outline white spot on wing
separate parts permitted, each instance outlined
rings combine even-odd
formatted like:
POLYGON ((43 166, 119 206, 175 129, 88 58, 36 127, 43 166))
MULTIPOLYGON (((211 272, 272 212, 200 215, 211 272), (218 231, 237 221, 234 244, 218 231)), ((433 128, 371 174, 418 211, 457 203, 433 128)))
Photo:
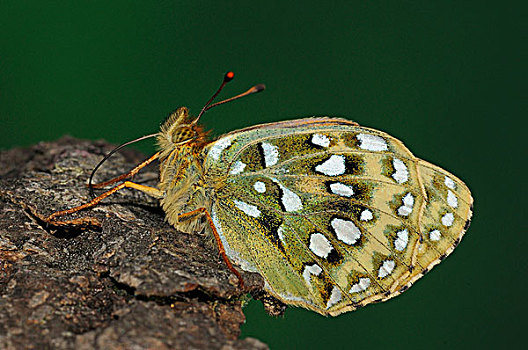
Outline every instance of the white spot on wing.
POLYGON ((264 183, 260 181, 256 181, 254 184, 254 189, 259 193, 265 193, 266 191, 266 187, 265 183, 264 183))
POLYGON ((371 211, 367 209, 366 209, 361 212, 360 219, 362 221, 370 221, 373 217, 373 215, 371 211))
POLYGON ((334 183, 330 184, 330 189, 332 193, 342 196, 346 197, 350 197, 354 195, 354 192, 352 186, 347 185, 340 183, 334 183))
POLYGON ((231 175, 235 175, 241 173, 245 169, 246 165, 246 164, 240 161, 236 161, 233 165, 230 172, 231 175))
POLYGON ((344 174, 346 169, 345 166, 345 157, 342 155, 333 155, 324 162, 316 166, 315 169, 316 171, 328 176, 335 176, 339 175, 344 174))
POLYGON ((269 167, 274 165, 278 163, 279 158, 279 154, 278 147, 269 143, 263 142, 261 145, 263 150, 265 163, 266 167, 269 167))
POLYGON ((221 152, 231 145, 231 142, 232 136, 228 136, 226 137, 222 137, 216 141, 210 149, 208 155, 209 156, 213 158, 214 160, 218 160, 221 154, 221 152))
POLYGON ((455 190, 455 183, 452 179, 447 176, 445 176, 445 180, 444 182, 446 186, 450 189, 455 190))
POLYGON ((451 213, 447 213, 442 217, 441 221, 444 226, 449 227, 453 224, 454 220, 454 215, 451 213))
POLYGON ((414 203, 414 198, 411 193, 407 193, 403 198, 402 200, 403 204, 402 206, 398 208, 398 215, 403 216, 409 216, 413 209, 414 203))
POLYGON ((246 214, 253 217, 259 217, 261 213, 261 211, 255 206, 236 199, 232 201, 235 203, 235 206, 246 214))
POLYGON ((322 258, 326 258, 333 248, 328 240, 323 234, 319 233, 315 233, 310 236, 310 241, 309 248, 313 253, 322 258))
POLYGON ((312 137, 311 142, 316 145, 324 147, 328 147, 330 144, 330 140, 326 135, 318 134, 313 134, 312 137))
POLYGON ((402 160, 395 158, 393 160, 393 164, 395 171, 392 175, 392 176, 397 183, 402 184, 408 181, 409 172, 405 164, 402 160))
POLYGON ((307 284, 311 284, 310 282, 311 276, 309 275, 313 275, 318 276, 322 271, 321 267, 316 264, 312 264, 314 265, 306 265, 303 272, 303 277, 307 284))
POLYGON ((334 218, 331 222, 331 225, 335 232, 338 239, 349 245, 355 244, 362 234, 355 224, 351 221, 338 218, 334 218))
POLYGON ((279 236, 280 241, 284 243, 284 231, 282 225, 277 229, 278 238, 279 236))
POLYGON ((272 182, 273 181, 278 184, 282 191, 281 202, 287 212, 298 211, 302 209, 303 207, 302 202, 299 196, 295 193, 284 186, 277 180, 272 178, 272 182))
POLYGON ((334 286, 332 290, 331 294, 326 307, 327 309, 334 305, 340 301, 342 297, 340 289, 336 286, 334 286))
POLYGON ((429 233, 429 237, 431 241, 436 241, 440 240, 441 236, 441 234, 439 230, 434 230, 429 233))
POLYGON ((394 269, 395 265, 395 262, 392 260, 386 260, 386 262, 385 260, 380 268, 379 267, 378 276, 379 278, 383 278, 390 274, 391 274, 394 269))
POLYGON ((457 208, 458 204, 458 200, 454 193, 450 190, 448 190, 447 199, 447 204, 454 208, 457 208))
POLYGON ((396 233, 397 237, 394 242, 395 249, 398 251, 403 251, 406 247, 408 243, 408 233, 407 229, 405 229, 396 233))
POLYGON ((352 287, 349 292, 352 293, 358 293, 364 291, 370 286, 371 282, 370 278, 360 278, 358 283, 354 284, 352 287))
POLYGON ((384 151, 388 150, 388 146, 385 140, 381 137, 376 135, 368 134, 359 134, 358 133, 357 138, 360 142, 359 147, 362 149, 373 151, 384 151))

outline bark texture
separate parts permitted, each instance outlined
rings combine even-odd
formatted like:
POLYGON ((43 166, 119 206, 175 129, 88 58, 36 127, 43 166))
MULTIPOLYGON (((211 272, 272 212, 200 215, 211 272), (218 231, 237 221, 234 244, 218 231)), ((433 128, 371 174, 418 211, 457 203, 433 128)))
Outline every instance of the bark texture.
MULTIPOLYGON (((73 207, 89 201, 89 193, 86 183, 92 168, 113 147, 105 142, 88 142, 66 137, 56 142, 42 143, 26 149, 15 149, 0 153, 0 349, 36 348, 75 349, 266 349, 266 345, 254 338, 238 339, 241 324, 245 319, 241 309, 248 293, 238 288, 237 279, 226 267, 210 238, 199 234, 186 234, 178 232, 165 222, 163 213, 155 200, 139 192, 125 189, 110 197, 97 207, 73 214, 68 218, 95 217, 102 227, 57 229, 48 226, 40 219, 56 211, 73 207)), ((128 171, 145 158, 136 152, 126 151, 113 157, 97 174, 96 183, 128 171)), ((263 282, 259 275, 246 273, 242 275, 249 289, 257 294, 262 288, 263 282)), ((134 181, 154 186, 157 178, 156 165, 142 172, 134 181)))

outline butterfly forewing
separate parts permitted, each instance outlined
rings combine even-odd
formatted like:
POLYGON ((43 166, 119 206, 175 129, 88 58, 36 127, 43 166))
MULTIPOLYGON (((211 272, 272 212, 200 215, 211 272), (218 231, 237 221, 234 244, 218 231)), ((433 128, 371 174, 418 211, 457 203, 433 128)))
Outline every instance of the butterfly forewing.
POLYGON ((300 305, 324 314, 335 315, 375 301, 387 299, 406 289, 410 284, 452 251, 462 236, 470 215, 471 196, 464 183, 445 171, 415 157, 400 141, 382 132, 362 127, 345 119, 327 118, 311 118, 257 126, 228 134, 207 146, 205 164, 206 181, 214 188, 213 217, 229 257, 243 269, 258 272, 264 277, 269 292, 286 303, 300 305))

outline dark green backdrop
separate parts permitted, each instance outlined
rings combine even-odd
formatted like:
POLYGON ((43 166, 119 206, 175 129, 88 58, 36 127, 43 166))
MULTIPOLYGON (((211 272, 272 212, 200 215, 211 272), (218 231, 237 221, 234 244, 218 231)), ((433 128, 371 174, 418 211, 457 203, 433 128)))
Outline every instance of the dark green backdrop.
MULTIPOLYGON (((399 298, 331 319, 300 309, 288 309, 284 318, 271 318, 264 313, 260 302, 252 302, 246 310, 247 320, 242 336, 256 336, 276 349, 297 347, 380 348, 500 347, 520 340, 525 334, 527 260, 525 256, 528 230, 526 223, 526 177, 521 175, 520 164, 526 162, 525 130, 527 113, 526 94, 526 13, 514 3, 475 1, 348 1, 344 4, 305 1, 287 5, 277 2, 162 1, 143 3, 128 1, 93 1, 71 5, 40 1, 1 1, 0 6, 0 148, 23 146, 69 134, 82 138, 104 138, 116 144, 157 130, 160 122, 174 108, 185 104, 196 114, 229 68, 238 74, 222 96, 228 96, 261 82, 268 84, 266 92, 209 112, 202 120, 216 135, 253 124, 313 115, 342 115, 400 138, 417 155, 449 170, 467 182, 475 197, 475 216, 470 230, 454 254, 399 298)), ((152 152, 147 141, 141 150, 152 152)))

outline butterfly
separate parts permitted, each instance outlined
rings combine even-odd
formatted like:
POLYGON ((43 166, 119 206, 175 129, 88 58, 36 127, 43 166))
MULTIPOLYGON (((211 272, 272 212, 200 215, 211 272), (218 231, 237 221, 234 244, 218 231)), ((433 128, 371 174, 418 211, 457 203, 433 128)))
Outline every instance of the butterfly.
MULTIPOLYGON (((192 233, 206 230, 215 238, 221 256, 243 286, 243 280, 239 270, 257 272, 264 278, 266 292, 286 304, 303 307, 325 315, 335 315, 354 310, 367 304, 387 300, 403 292, 453 251, 468 228, 471 220, 473 199, 467 186, 459 179, 443 169, 416 157, 397 139, 381 131, 364 127, 343 118, 317 117, 263 124, 231 132, 209 142, 198 120, 211 107, 264 90, 264 85, 258 85, 235 97, 211 104, 227 82, 235 76, 229 71, 220 87, 196 118, 192 118, 185 107, 179 108, 168 117, 158 133, 142 137, 156 137, 159 151, 130 172, 114 179, 91 187, 100 188, 119 182, 116 186, 82 206, 52 214, 45 221, 55 225, 89 222, 91 218, 57 221, 57 217, 96 205, 103 199, 125 187, 137 189, 159 199, 169 223, 180 231, 192 233), (124 180, 155 159, 160 161, 159 185, 155 188, 124 180)), ((94 169, 93 174, 112 152, 94 169)))

